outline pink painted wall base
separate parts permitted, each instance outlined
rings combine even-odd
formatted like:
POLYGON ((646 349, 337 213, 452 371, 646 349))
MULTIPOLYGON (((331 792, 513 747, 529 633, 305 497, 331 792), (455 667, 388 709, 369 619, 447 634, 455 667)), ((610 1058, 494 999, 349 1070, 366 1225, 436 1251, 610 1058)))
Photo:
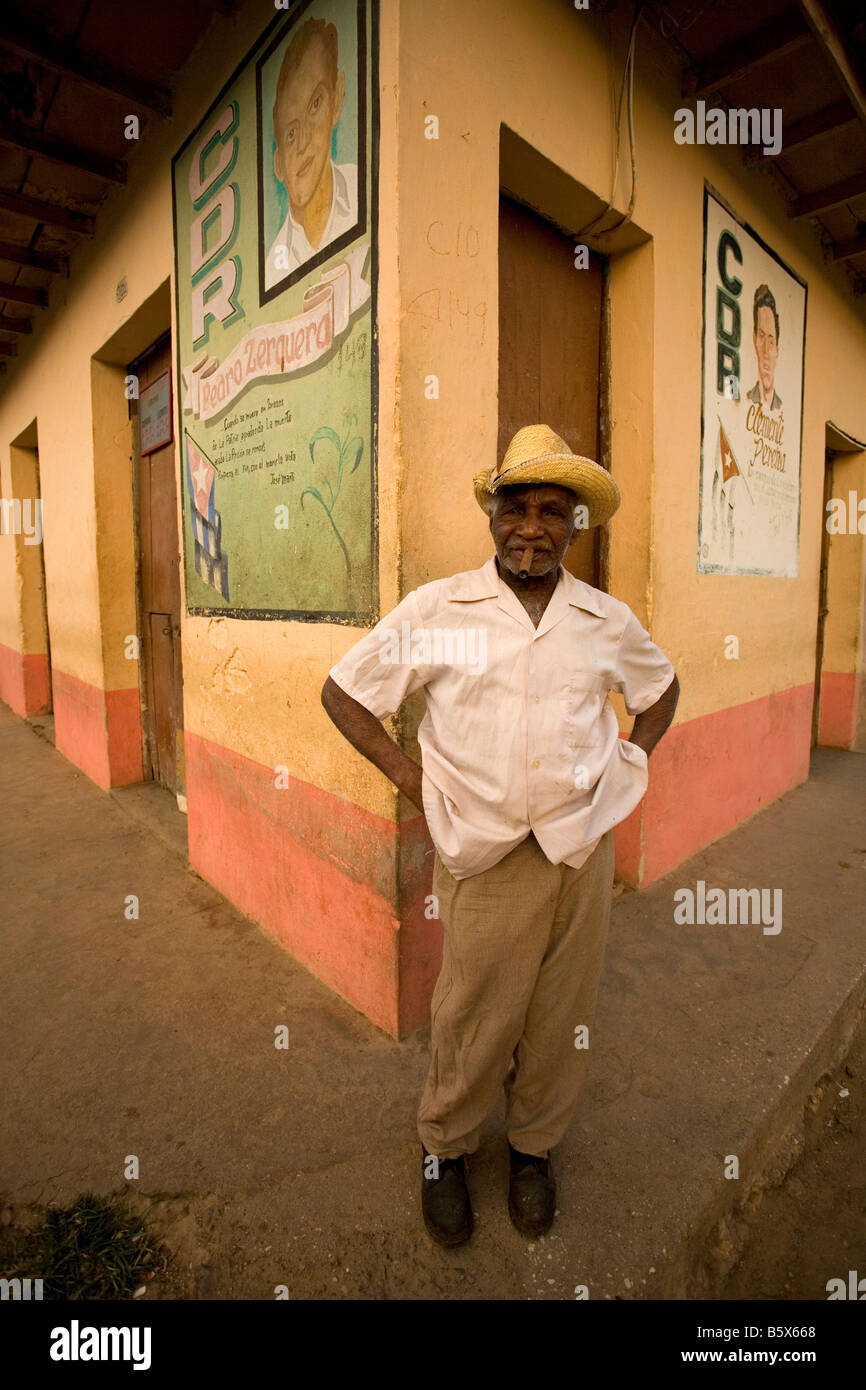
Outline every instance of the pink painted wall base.
POLYGON ((850 749, 854 747, 858 720, 861 679, 858 673, 834 673, 823 672, 821 683, 818 742, 822 746, 850 749))
MULTIPOLYGON (((402 1038, 425 1023, 442 956, 442 928, 432 900, 433 848, 422 817, 414 815, 399 827, 329 792, 292 778, 187 731, 185 741, 190 865, 277 939, 298 961, 390 1036, 402 1038)), ((671 728, 651 758, 649 788, 643 803, 615 830, 618 877, 638 887, 651 883, 806 779, 809 771, 813 687, 810 683, 671 728)), ((142 780, 138 690, 104 692, 55 670, 53 678, 57 748, 103 788, 142 780)), ((851 740, 860 686, 854 677, 825 676, 823 730, 851 740)), ((22 667, 0 651, 0 670, 6 689, 23 700, 22 667)))
POLYGON ((25 718, 51 711, 51 685, 47 654, 23 654, 8 646, 0 643, 0 698, 16 713, 25 718))
POLYGON ((187 731, 185 738, 190 864, 225 896, 281 942, 302 964, 382 1029, 396 1038, 399 1028, 399 923, 393 900, 396 869, 396 825, 306 783, 288 777, 288 787, 276 787, 275 771, 187 731))
POLYGON ((52 673, 55 723, 55 747, 104 789, 136 783, 143 778, 139 689, 106 691, 55 669, 52 673))
POLYGON ((643 802, 615 832, 618 877, 634 886, 646 886, 673 870, 681 863, 809 777, 813 687, 810 683, 688 721, 669 730, 650 758, 648 790, 643 802))

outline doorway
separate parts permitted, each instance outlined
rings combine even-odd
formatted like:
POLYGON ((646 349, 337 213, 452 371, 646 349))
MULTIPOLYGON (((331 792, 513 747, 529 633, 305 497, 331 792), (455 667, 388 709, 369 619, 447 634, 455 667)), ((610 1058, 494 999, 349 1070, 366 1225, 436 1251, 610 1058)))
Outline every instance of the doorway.
MULTIPOLYGON (((602 368, 602 315, 605 287, 606 261, 590 250, 579 258, 589 263, 576 267, 575 241, 528 207, 500 194, 499 207, 499 394, 498 459, 502 458, 513 434, 526 424, 547 423, 577 454, 600 460, 600 415, 602 368)), ((571 574, 599 588, 600 527, 583 532, 566 554, 564 564, 571 574)))
POLYGON ((21 530, 15 543, 17 551, 16 563, 21 585, 21 623, 25 668, 22 712, 36 730, 50 741, 54 741, 51 651, 45 567, 45 551, 37 423, 35 419, 10 445, 11 497, 19 499, 21 530))
POLYGON ((137 521, 137 576, 144 775, 176 794, 182 790, 180 776, 183 718, 179 564, 174 441, 172 437, 173 397, 171 334, 166 334, 128 367, 128 376, 138 378, 137 393, 129 402, 133 426, 134 471, 133 484, 137 521))
POLYGON ((829 610, 828 603, 828 587, 830 548, 830 534, 827 526, 828 504, 833 496, 834 464, 835 452, 828 448, 825 452, 825 463, 822 511, 822 528, 816 646, 816 658, 812 718, 811 747, 817 747, 819 740, 821 709, 821 693, 826 621, 829 610))
MULTIPOLYGON (((37 548, 37 563, 34 577, 38 598, 38 624, 41 642, 45 650, 44 688, 40 693, 42 703, 30 723, 36 723, 50 742, 54 743, 53 697, 51 679, 52 663, 44 556, 44 534, 42 543, 37 548)), ((38 442, 32 456, 33 497, 39 509, 40 522, 42 513, 42 497, 38 447, 38 442)))

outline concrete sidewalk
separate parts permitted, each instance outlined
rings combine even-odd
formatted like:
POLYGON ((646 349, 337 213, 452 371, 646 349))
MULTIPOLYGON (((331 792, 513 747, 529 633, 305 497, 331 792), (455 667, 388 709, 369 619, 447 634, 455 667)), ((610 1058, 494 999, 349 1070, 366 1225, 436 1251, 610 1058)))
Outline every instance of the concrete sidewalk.
POLYGON ((24 1206, 123 1189, 126 1156, 140 1160, 139 1198, 176 1252, 182 1283, 149 1288, 147 1297, 273 1298, 274 1285, 287 1284, 291 1298, 570 1298, 581 1284, 593 1299, 710 1296, 735 1256, 738 1207, 748 1206, 792 1155, 809 1092, 845 1049, 866 1001, 863 897, 866 884, 866 757, 825 750, 815 756, 811 780, 651 888, 617 898, 591 1051, 590 1077, 571 1131, 553 1157, 560 1185, 560 1214, 549 1236, 530 1245, 511 1227, 506 1210, 507 1157, 499 1109, 469 1170, 478 1227, 470 1244, 448 1253, 433 1244, 421 1225, 415 1112, 427 1065, 427 1031, 395 1044, 318 982, 132 818, 121 797, 105 795, 20 719, 0 706, 0 933, 3 942, 1 1091, 5 1099, 0 1178, 4 1221, 17 1223, 24 1206), (710 887, 782 889, 783 930, 765 935, 761 925, 675 925, 673 893, 700 880, 710 887), (739 1156, 739 1180, 724 1178, 726 1155, 739 1156), (289 1050, 274 1049, 274 1029, 289 1029, 289 1050), (141 900, 138 921, 123 915, 130 894, 141 900))

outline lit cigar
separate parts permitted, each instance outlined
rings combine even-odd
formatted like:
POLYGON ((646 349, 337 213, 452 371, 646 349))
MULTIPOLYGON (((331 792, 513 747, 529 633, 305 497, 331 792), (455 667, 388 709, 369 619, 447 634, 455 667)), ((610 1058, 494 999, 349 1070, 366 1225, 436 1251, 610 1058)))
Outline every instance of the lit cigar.
POLYGON ((524 550, 521 558, 519 572, 519 577, 522 579, 528 578, 533 558, 534 547, 530 546, 524 550))

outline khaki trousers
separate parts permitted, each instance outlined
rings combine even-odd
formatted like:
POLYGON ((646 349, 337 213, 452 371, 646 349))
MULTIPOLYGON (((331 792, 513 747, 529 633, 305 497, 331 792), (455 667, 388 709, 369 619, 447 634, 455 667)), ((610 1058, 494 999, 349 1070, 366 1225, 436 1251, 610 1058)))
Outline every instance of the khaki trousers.
POLYGON ((418 1132, 427 1152, 447 1159, 477 1150, 482 1125, 494 1107, 500 1086, 504 1086, 507 1104, 506 1131, 513 1148, 543 1157, 560 1141, 568 1125, 584 1078, 589 1051, 575 1046, 577 1027, 591 1024, 608 933, 614 865, 614 835, 610 829, 581 868, 550 864, 532 834, 491 869, 458 882, 435 856, 433 884, 444 929, 443 963, 431 1003, 431 1062, 418 1114, 418 1132))

